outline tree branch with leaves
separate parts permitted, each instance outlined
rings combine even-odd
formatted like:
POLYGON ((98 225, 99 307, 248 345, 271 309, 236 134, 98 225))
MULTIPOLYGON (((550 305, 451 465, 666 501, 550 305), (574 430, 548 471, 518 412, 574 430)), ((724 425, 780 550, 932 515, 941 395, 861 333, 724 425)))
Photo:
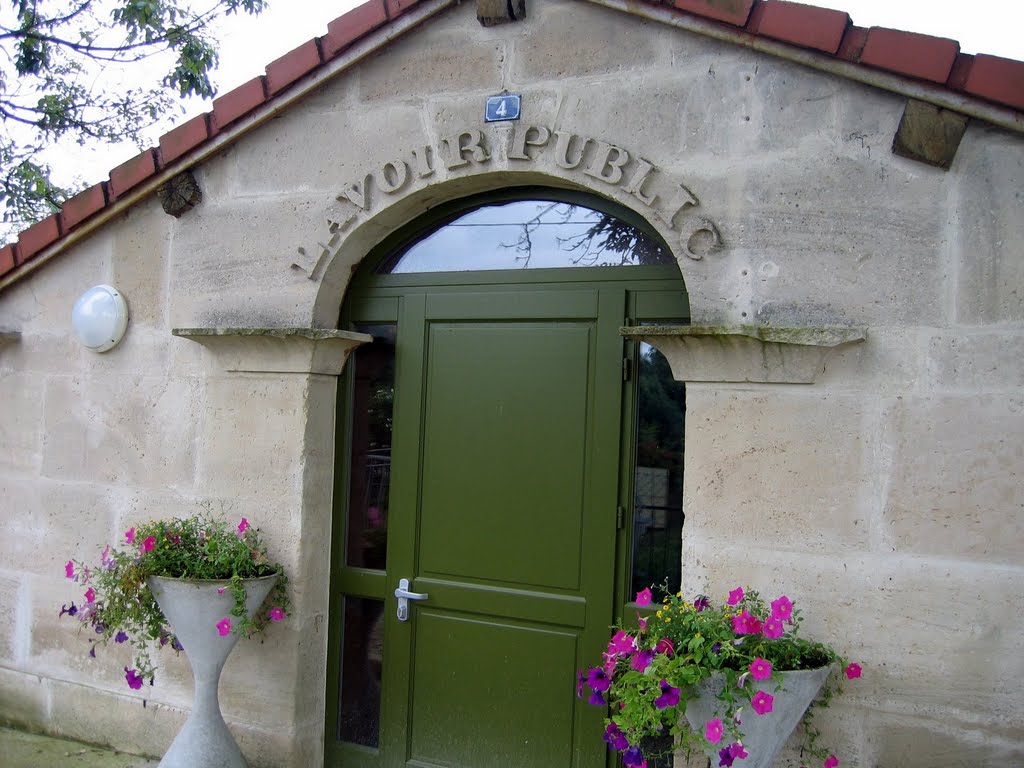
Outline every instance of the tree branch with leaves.
POLYGON ((185 0, 11 0, 9 8, 0 8, 0 164, 2 217, 8 231, 16 231, 56 211, 79 187, 65 187, 52 181, 52 170, 42 157, 43 151, 58 141, 72 141, 78 144, 140 142, 140 134, 174 109, 187 96, 210 98, 217 92, 211 76, 218 64, 216 41, 211 34, 211 23, 224 15, 242 12, 254 15, 263 11, 267 0, 209 0, 201 5, 185 0), (147 74, 146 61, 163 68, 164 74, 147 74))

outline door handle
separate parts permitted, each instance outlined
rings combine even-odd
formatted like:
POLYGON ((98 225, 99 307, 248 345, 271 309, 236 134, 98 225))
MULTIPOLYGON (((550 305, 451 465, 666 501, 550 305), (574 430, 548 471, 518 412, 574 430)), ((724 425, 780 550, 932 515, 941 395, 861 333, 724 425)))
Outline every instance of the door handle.
POLYGON ((399 582, 399 586, 395 589, 394 594, 397 599, 397 618, 401 621, 407 621, 409 617, 409 600, 422 601, 428 599, 428 593, 418 593, 409 591, 410 581, 403 577, 399 582))

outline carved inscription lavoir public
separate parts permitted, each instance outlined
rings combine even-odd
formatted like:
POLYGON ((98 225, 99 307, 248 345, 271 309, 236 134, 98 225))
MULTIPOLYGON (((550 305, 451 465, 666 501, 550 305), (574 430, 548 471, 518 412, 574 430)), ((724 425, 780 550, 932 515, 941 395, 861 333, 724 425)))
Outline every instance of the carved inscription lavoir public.
POLYGON ((311 279, 316 279, 326 264, 339 252, 346 232, 361 218, 369 216, 380 204, 381 197, 397 194, 418 180, 432 181, 457 175, 468 167, 493 165, 495 151, 504 152, 503 168, 515 169, 518 164, 534 163, 543 157, 563 172, 558 174, 568 178, 578 174, 601 182, 619 194, 633 198, 670 229, 677 233, 679 249, 693 260, 722 245, 718 227, 711 220, 691 213, 700 202, 685 184, 671 179, 654 164, 622 147, 603 140, 542 126, 518 124, 510 131, 488 133, 478 128, 465 129, 441 138, 437 145, 427 144, 410 149, 406 157, 386 162, 345 186, 336 197, 338 212, 327 221, 327 238, 310 249, 300 247, 292 265, 304 270, 311 279))

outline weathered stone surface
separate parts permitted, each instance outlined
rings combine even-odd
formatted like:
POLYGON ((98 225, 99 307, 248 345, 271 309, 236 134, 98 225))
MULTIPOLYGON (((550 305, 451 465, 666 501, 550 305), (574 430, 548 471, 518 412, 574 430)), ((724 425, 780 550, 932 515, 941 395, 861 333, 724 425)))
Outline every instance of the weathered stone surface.
POLYGON ((949 333, 937 334, 929 338, 925 362, 928 374, 925 380, 934 391, 990 392, 994 391, 1019 392, 1024 386, 1024 337, 1017 331, 974 333, 949 333))
POLYGON ((50 681, 36 674, 20 672, 5 665, 0 665, 0 690, 4 691, 0 699, 0 722, 22 726, 37 726, 48 721, 50 681))
POLYGON ((172 334, 199 343, 210 351, 218 367, 225 371, 236 372, 312 373, 339 376, 351 351, 361 344, 372 341, 372 335, 338 330, 290 328, 196 328, 192 329, 173 329, 172 334))
POLYGON ((359 94, 361 99, 368 102, 401 99, 435 91, 484 90, 501 91, 500 74, 505 45, 498 40, 467 40, 464 35, 440 30, 433 30, 428 27, 413 36, 405 38, 387 47, 359 67, 359 94))
POLYGON ((236 375, 208 379, 206 384, 205 401, 198 438, 201 447, 198 487, 204 493, 245 498, 256 496, 263 499, 265 504, 293 504, 301 489, 301 459, 303 447, 303 426, 307 416, 305 400, 310 377, 290 374, 236 375))
POLYGON ((987 127, 971 123, 952 172, 956 180, 956 191, 949 201, 951 210, 948 231, 958 258, 955 300, 958 321, 965 324, 977 324, 1024 321, 1024 260, 1018 256, 1024 249, 1024 189, 1019 181, 1024 177, 1024 144, 1012 136, 987 127))
POLYGON ((3 402, 0 408, 0 445, 4 446, 5 458, 0 461, 0 467, 33 470, 37 469, 41 461, 43 438, 42 428, 43 393, 37 386, 37 379, 31 374, 0 370, 0 390, 3 394, 3 402))
POLYGON ((129 309, 129 334, 138 326, 161 327, 166 315, 166 278, 168 255, 174 222, 163 213, 157 200, 152 199, 134 209, 126 216, 115 223, 113 228, 112 283, 126 299, 129 309))
POLYGON ((22 591, 22 579, 0 572, 0 665, 13 666, 23 664, 28 638, 27 613, 24 609, 27 595, 22 591))
POLYGON ((832 391, 846 389, 882 394, 896 394, 915 390, 925 382, 931 380, 924 371, 924 361, 927 355, 921 332, 914 328, 882 328, 872 325, 864 342, 842 346, 829 353, 824 365, 824 370, 818 378, 818 382, 832 391))
POLYGON ((863 549, 869 541, 871 471, 864 436, 865 410, 859 397, 775 390, 769 394, 729 386, 693 385, 687 386, 686 443, 687 459, 683 494, 687 528, 700 536, 771 545, 791 551, 845 551, 863 549))
POLYGON ((194 382, 139 375, 134 377, 108 376, 52 378, 46 386, 45 427, 42 472, 50 478, 79 479, 103 483, 127 483, 143 487, 190 482, 193 470, 193 444, 195 434, 197 386, 194 382))
POLYGON ((668 30, 657 23, 637 20, 635 24, 621 25, 617 12, 600 8, 579 9, 574 4, 552 3, 538 3, 533 6, 531 21, 544 28, 545 34, 523 34, 515 40, 514 56, 511 62, 511 76, 514 82, 528 82, 592 76, 624 71, 656 68, 668 60, 668 30))
POLYGON ((1003 731, 1005 726, 1013 726, 1000 718, 994 722, 983 722, 955 727, 946 722, 940 726, 929 719, 908 715, 891 715, 883 713, 874 713, 869 716, 869 744, 874 754, 873 762, 890 761, 895 765, 925 768, 938 765, 954 767, 1020 765, 1024 760, 1024 734, 1003 731))
POLYGON ((930 554, 1020 565, 1024 556, 1024 445, 1019 438, 1024 432, 1024 400, 1016 393, 999 395, 971 395, 959 397, 904 398, 893 405, 888 416, 893 437, 893 459, 883 517, 886 543, 896 552, 930 554))

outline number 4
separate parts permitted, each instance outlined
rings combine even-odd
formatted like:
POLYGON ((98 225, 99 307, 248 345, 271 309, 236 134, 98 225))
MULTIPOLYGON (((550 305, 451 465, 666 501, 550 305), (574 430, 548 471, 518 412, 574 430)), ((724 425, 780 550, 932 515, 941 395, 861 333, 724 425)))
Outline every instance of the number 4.
POLYGON ((497 109, 495 113, 497 117, 506 117, 508 114, 507 101, 504 99, 502 99, 499 104, 497 109))

